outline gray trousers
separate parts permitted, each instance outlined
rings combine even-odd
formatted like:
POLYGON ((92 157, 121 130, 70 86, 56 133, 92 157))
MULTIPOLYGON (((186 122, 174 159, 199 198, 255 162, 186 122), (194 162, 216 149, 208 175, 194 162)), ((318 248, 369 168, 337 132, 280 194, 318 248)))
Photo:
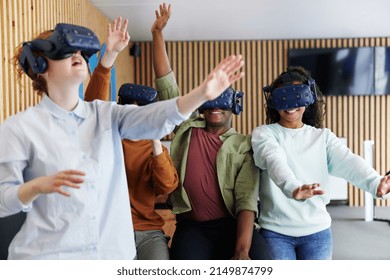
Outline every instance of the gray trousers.
POLYGON ((169 260, 169 255, 168 242, 171 238, 159 230, 148 230, 146 231, 134 231, 135 237, 135 241, 136 245, 137 255, 135 259, 140 260, 169 260))

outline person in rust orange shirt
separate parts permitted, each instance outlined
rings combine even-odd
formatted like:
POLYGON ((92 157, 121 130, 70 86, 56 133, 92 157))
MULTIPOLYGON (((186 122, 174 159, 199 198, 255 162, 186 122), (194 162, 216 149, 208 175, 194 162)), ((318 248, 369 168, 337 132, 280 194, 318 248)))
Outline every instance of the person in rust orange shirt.
MULTIPOLYGON (((170 238, 163 232, 164 220, 155 210, 156 197, 160 195, 166 195, 172 192, 178 186, 178 176, 166 147, 162 145, 160 140, 142 140, 134 141, 126 139, 122 140, 131 207, 137 253, 137 259, 144 260, 160 260, 169 259, 168 242, 170 238)), ((106 51, 99 64, 96 68, 87 87, 84 100, 89 101, 96 99, 108 100, 109 94, 110 70, 118 54, 123 48, 117 48, 114 37, 108 37, 106 51)), ((157 84, 162 81, 173 76, 166 50, 162 32, 167 23, 171 13, 170 4, 167 8, 165 2, 156 13, 156 19, 151 29, 153 38, 153 63, 157 84)), ((162 88, 159 94, 160 99, 172 98, 176 96, 169 96, 170 90, 162 88)))

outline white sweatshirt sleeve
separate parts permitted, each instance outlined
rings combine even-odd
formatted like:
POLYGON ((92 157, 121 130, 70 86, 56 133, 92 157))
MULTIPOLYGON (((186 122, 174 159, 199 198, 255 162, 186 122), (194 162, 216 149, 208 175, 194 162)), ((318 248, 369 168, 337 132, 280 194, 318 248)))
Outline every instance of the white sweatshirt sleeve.
POLYGON ((302 185, 303 185, 297 178, 287 163, 287 159, 284 151, 281 147, 272 130, 268 129, 267 124, 254 129, 252 133, 252 146, 254 153, 254 158, 256 166, 263 170, 267 170, 270 177, 288 198, 293 198, 293 191, 302 185))

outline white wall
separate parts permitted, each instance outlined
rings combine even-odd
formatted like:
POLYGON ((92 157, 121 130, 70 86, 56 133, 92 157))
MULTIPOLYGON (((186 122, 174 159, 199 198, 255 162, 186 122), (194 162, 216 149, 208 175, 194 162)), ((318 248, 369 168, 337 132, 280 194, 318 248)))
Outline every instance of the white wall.
MULTIPOLYGON (((165 39, 170 41, 225 40, 280 39, 331 38, 378 37, 390 37, 390 0, 384 0, 244 0, 168 0, 164 2, 172 5, 172 14, 164 33, 165 39)), ((132 41, 151 41, 150 29, 155 17, 154 12, 163 1, 155 0, 90 0, 94 5, 110 18, 121 16, 129 18, 129 31, 132 41)))

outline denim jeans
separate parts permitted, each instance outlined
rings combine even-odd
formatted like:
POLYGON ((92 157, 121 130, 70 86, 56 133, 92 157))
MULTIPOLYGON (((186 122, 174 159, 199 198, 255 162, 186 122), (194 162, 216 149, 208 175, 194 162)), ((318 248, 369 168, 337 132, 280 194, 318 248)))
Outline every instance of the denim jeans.
POLYGON ((166 235, 160 230, 147 230, 143 231, 134 231, 135 237, 135 241, 136 245, 137 255, 135 259, 142 260, 169 260, 169 253, 168 244, 170 237, 166 235))
POLYGON ((264 229, 261 229, 261 233, 268 243, 271 255, 274 260, 330 260, 332 257, 332 233, 330 228, 310 235, 295 237, 288 236, 264 229))

